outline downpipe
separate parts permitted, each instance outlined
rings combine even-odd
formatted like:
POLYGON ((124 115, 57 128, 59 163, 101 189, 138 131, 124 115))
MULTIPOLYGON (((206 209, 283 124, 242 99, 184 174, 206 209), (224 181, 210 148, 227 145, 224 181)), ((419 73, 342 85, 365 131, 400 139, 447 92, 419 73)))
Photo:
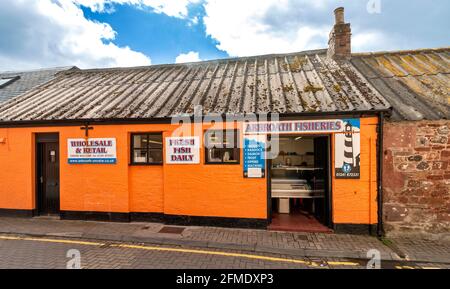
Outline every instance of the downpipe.
POLYGON ((378 211, 377 236, 381 239, 384 235, 383 218, 383 178, 384 150, 383 146, 384 138, 384 129, 383 131, 384 123, 384 115, 382 111, 379 115, 378 134, 378 143, 377 147, 378 153, 377 151, 378 157, 378 168, 377 172, 378 182, 377 203, 378 211))

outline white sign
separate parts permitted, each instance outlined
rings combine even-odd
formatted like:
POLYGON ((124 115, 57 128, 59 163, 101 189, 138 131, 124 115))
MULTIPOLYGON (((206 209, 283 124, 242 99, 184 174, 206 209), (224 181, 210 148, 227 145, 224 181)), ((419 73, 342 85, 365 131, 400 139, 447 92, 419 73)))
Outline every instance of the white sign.
POLYGON ((200 141, 199 137, 167 137, 166 140, 166 164, 200 164, 200 141))
POLYGON ((344 132, 346 122, 356 122, 360 119, 330 119, 328 120, 301 120, 289 121, 267 122, 250 122, 244 124, 244 134, 272 134, 295 133, 333 133, 344 132))
POLYGON ((114 164, 117 162, 116 143, 116 138, 90 138, 88 139, 68 139, 68 160, 69 164, 114 164))
POLYGON ((262 172, 262 169, 260 168, 248 168, 248 178, 263 178, 264 176, 262 172))

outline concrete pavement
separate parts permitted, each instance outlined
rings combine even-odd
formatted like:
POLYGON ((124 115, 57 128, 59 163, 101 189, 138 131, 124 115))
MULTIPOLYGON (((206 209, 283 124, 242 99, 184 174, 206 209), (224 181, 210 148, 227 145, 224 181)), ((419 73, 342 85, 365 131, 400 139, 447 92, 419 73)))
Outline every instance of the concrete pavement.
POLYGON ((141 243, 171 246, 182 246, 223 250, 234 250, 253 253, 286 255, 290 257, 367 259, 367 252, 374 249, 379 251, 383 260, 388 261, 408 261, 421 262, 450 263, 450 243, 445 241, 437 241, 400 238, 390 239, 383 242, 371 236, 280 232, 273 232, 262 230, 233 229, 210 227, 177 227, 181 231, 169 234, 159 232, 165 227, 174 227, 156 223, 114 223, 75 221, 62 221, 57 219, 45 218, 22 219, 18 218, 0 218, 0 234, 15 234, 31 236, 45 236, 120 242, 141 243))

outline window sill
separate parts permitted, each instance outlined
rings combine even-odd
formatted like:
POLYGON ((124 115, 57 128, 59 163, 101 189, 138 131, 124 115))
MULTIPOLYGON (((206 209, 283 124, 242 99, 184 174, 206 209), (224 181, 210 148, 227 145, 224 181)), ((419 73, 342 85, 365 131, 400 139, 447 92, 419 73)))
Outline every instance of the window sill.
POLYGON ((130 163, 129 166, 161 166, 162 168, 163 164, 164 163, 156 163, 152 164, 150 163, 146 164, 142 163, 130 163))
POLYGON ((205 165, 229 165, 233 166, 240 165, 240 161, 239 163, 225 163, 227 162, 223 163, 207 162, 205 162, 205 165))

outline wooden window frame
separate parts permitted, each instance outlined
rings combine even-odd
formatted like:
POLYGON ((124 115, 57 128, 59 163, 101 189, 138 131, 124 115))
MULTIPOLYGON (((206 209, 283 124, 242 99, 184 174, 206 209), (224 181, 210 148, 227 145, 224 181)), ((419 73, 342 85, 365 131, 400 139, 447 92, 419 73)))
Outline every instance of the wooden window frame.
POLYGON ((141 133, 131 133, 130 150, 130 166, 163 166, 164 164, 164 142, 163 133, 153 132, 143 132, 141 133), (160 163, 150 162, 148 160, 150 154, 148 153, 152 150, 160 150, 158 149, 151 149, 147 143, 147 148, 141 148, 143 149, 135 148, 134 137, 136 136, 161 136, 162 144, 161 151, 161 155, 162 159, 160 163), (135 162, 134 159, 134 152, 137 150, 146 150, 147 152, 147 160, 145 163, 135 162))
MULTIPOLYGON (((228 131, 234 131, 235 133, 235 145, 238 147, 232 148, 218 148, 221 149, 230 149, 237 150, 237 154, 235 153, 233 154, 237 155, 237 162, 212 162, 208 161, 208 152, 209 148, 205 145, 208 144, 205 142, 204 156, 205 158, 205 165, 240 165, 241 163, 241 148, 239 147, 240 143, 240 133, 239 129, 226 129, 222 130, 222 132, 225 138, 227 130, 228 131)), ((207 133, 213 131, 221 131, 221 130, 205 130, 203 135, 205 140, 208 141, 207 137, 207 133)))

